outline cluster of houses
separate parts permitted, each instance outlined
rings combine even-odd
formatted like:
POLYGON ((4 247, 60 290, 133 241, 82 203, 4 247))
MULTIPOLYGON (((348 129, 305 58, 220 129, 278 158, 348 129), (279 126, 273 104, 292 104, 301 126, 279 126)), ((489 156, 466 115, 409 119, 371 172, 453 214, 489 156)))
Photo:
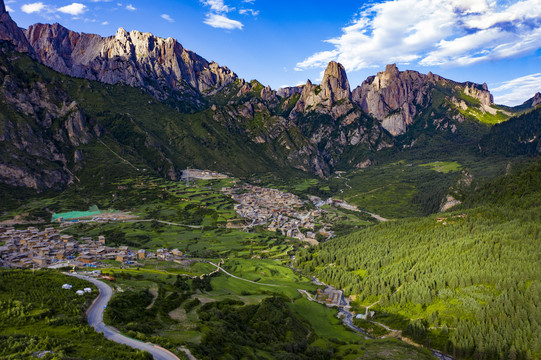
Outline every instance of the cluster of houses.
MULTIPOLYGON (((223 188, 222 192, 232 197, 232 199, 239 203, 235 205, 235 211, 241 216, 247 219, 252 220, 252 224, 257 224, 266 225, 268 231, 278 231, 286 236, 298 239, 313 244, 317 244, 316 238, 316 228, 315 219, 322 215, 322 209, 311 210, 301 213, 300 209, 305 203, 295 195, 274 189, 261 187, 248 184, 244 184, 240 187, 234 188, 223 188)), ((327 237, 332 237, 333 233, 321 228, 318 232, 327 237)))
POLYGON ((326 305, 330 307, 333 306, 347 306, 349 305, 343 294, 342 290, 337 290, 332 287, 328 287, 323 290, 321 289, 317 289, 315 300, 326 305))
POLYGON ((78 240, 70 235, 62 235, 54 228, 50 227, 43 230, 32 227, 22 230, 18 230, 12 227, 0 227, 0 254, 0 266, 12 268, 26 268, 31 267, 38 268, 68 266, 96 266, 102 260, 114 260, 126 263, 132 263, 138 260, 155 259, 166 261, 182 261, 183 253, 177 249, 172 250, 164 249, 158 249, 155 253, 142 249, 133 251, 126 246, 115 247, 105 246, 105 236, 100 236, 95 240, 89 237, 84 237, 78 240))
POLYGON ((259 222, 264 222, 275 216, 279 215, 290 218, 296 218, 300 216, 298 210, 304 204, 297 196, 274 189, 255 186, 248 184, 244 184, 236 188, 225 188, 221 191, 229 195, 238 203, 235 207, 236 212, 243 217, 251 219, 255 219, 259 222))

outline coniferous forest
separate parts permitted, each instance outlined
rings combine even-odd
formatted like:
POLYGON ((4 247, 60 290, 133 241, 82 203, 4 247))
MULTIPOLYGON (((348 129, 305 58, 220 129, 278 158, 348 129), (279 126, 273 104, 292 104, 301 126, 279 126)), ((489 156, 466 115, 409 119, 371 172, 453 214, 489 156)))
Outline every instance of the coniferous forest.
POLYGON ((439 348, 455 356, 479 359, 531 359, 541 357, 541 259, 539 255, 541 232, 541 180, 538 175, 541 168, 541 160, 536 161, 516 172, 489 183, 478 184, 474 193, 466 194, 465 205, 459 210, 443 215, 384 223, 304 251, 297 257, 298 267, 307 272, 314 272, 320 280, 345 289, 347 294, 355 297, 359 306, 377 303, 371 309, 376 311, 376 320, 400 329, 407 335, 426 345, 439 348))

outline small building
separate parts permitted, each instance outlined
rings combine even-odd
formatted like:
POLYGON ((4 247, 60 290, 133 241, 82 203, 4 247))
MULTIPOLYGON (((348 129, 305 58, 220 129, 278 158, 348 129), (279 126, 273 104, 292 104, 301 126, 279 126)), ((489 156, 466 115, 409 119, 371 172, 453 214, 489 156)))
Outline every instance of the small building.
POLYGON ((72 288, 72 285, 68 284, 66 284, 62 285, 63 290, 64 289, 67 289, 68 290, 72 288))
POLYGON ((77 289, 76 294, 80 296, 85 294, 86 293, 82 290, 78 290, 77 289))
POLYGON ((105 237, 103 236, 99 236, 98 239, 99 243, 103 245, 105 245, 105 237))
POLYGON ((120 262, 124 262, 126 258, 126 255, 122 254, 117 254, 115 258, 115 260, 120 262))
POLYGON ((358 314, 356 315, 356 319, 368 320, 366 319, 370 318, 374 318, 372 317, 376 314, 375 313, 374 311, 368 311, 367 313, 363 314, 358 314))
POLYGON ((93 292, 92 291, 92 289, 90 288, 84 288, 84 292, 87 293, 93 292))
POLYGON ((140 249, 139 251, 138 249, 137 255, 137 259, 140 260, 144 260, 146 257, 146 251, 144 249, 140 249))
POLYGON ((71 242, 73 240, 73 236, 69 235, 62 235, 61 238, 61 240, 65 243, 71 242))
POLYGON ((46 258, 42 257, 33 257, 32 260, 36 265, 41 266, 46 266, 48 262, 46 258))
POLYGON ((85 264, 91 264, 95 263, 95 259, 92 256, 88 255, 78 256, 77 260, 85 264))

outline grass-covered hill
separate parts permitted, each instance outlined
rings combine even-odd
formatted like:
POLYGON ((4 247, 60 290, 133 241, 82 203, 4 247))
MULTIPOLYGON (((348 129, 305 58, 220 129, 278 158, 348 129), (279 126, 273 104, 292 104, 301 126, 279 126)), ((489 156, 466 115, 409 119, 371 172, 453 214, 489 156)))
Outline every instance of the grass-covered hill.
POLYGON ((541 311, 538 306, 541 298, 541 259, 538 254, 541 240, 541 162, 539 158, 530 164, 496 180, 477 185, 475 191, 466 196, 466 205, 454 212, 422 218, 394 221, 374 226, 303 251, 297 258, 299 268, 314 274, 323 281, 345 288, 347 293, 355 297, 359 308, 378 302, 372 309, 376 311, 376 320, 398 329, 421 343, 435 347, 462 358, 491 359, 535 359, 541 357, 541 311))

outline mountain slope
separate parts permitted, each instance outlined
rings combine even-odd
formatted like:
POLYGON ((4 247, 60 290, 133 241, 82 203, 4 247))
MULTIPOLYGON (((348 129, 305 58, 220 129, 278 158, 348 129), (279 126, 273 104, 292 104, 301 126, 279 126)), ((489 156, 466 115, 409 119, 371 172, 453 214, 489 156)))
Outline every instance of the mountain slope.
POLYGON ((456 129, 457 123, 462 123, 466 117, 474 117, 483 122, 489 121, 494 117, 500 117, 503 122, 513 114, 493 106, 493 98, 488 89, 486 84, 458 83, 430 73, 426 75, 413 71, 399 71, 396 65, 388 65, 384 71, 364 81, 362 85, 353 90, 352 98, 366 112, 382 122, 383 127, 395 136, 404 134, 413 123, 424 113, 429 113, 440 129, 449 127, 451 130, 456 129), (443 92, 447 110, 443 113, 436 111, 432 105, 438 96, 437 92, 443 92))
POLYGON ((334 171, 365 167, 387 159, 398 152, 417 150, 421 154, 451 153, 458 151, 476 151, 480 138, 490 130, 487 123, 506 120, 514 110, 495 107, 485 85, 455 83, 432 74, 425 75, 411 71, 400 72, 393 64, 351 92, 344 66, 334 62, 329 63, 320 86, 311 84, 275 91, 256 82, 240 79, 232 72, 185 49, 176 40, 159 38, 147 33, 120 29, 114 37, 75 33, 59 25, 36 24, 25 30, 18 28, 0 2, 0 39, 3 39, 2 102, 8 104, 0 110, 5 123, 1 146, 8 155, 2 165, 1 181, 6 184, 36 189, 63 188, 69 183, 85 178, 81 172, 96 170, 108 175, 101 153, 111 153, 130 172, 145 168, 175 180, 183 167, 194 166, 234 173, 239 176, 270 171, 279 176, 286 176, 299 170, 325 177, 334 171), (15 54, 21 52, 68 77, 36 65, 26 56, 15 54), (28 152, 33 142, 38 150, 28 152))
POLYGON ((297 255, 297 266, 324 281, 341 288, 356 298, 355 306, 362 312, 362 306, 377 303, 370 309, 376 312, 376 321, 382 322, 423 344, 438 348, 461 358, 506 359, 510 358, 537 359, 541 354, 541 311, 537 305, 541 297, 541 275, 538 270, 541 265, 538 248, 541 231, 540 205, 541 193, 541 158, 537 159, 529 164, 501 178, 480 184, 469 194, 462 209, 449 214, 388 222, 310 248, 297 255))
MULTIPOLYGON (((541 154, 541 107, 538 107, 517 117, 515 117, 504 123, 494 126, 487 135, 482 138, 479 145, 483 153, 489 155, 503 155, 507 156, 522 155, 536 155, 541 154)), ((530 100, 534 105, 535 98, 530 100)))
POLYGON ((237 79, 236 75, 228 69, 215 63, 210 63, 196 54, 183 48, 181 44, 172 38, 164 39, 156 37, 151 34, 134 31, 128 32, 120 28, 114 37, 103 38, 97 35, 73 32, 58 24, 36 24, 29 27, 25 34, 39 61, 55 70, 71 76, 94 80, 109 84, 121 84, 146 88, 150 93, 159 98, 166 99, 172 90, 189 95, 214 93, 237 79))

